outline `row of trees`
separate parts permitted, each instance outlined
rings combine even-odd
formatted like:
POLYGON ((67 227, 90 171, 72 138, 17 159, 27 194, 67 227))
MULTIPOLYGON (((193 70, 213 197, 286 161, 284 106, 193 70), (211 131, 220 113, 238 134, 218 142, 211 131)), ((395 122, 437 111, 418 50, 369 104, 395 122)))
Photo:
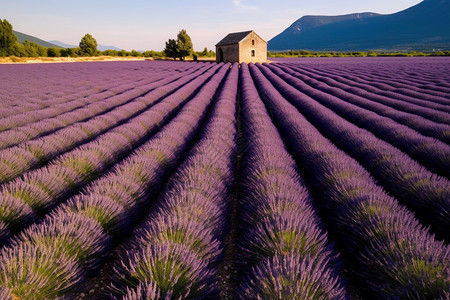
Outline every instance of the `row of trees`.
POLYGON ((130 57, 142 57, 161 58, 165 57, 165 53, 162 51, 149 51, 141 52, 134 50, 130 51, 122 50, 114 50, 110 49, 102 51, 96 50, 92 55, 87 52, 80 47, 72 48, 58 48, 56 47, 46 48, 32 42, 26 41, 23 43, 16 43, 12 50, 9 54, 10 56, 25 57, 69 57, 92 56, 107 56, 130 57))
POLYGON ((74 48, 59 48, 55 47, 47 48, 30 41, 26 41, 23 43, 18 43, 16 34, 14 34, 12 25, 6 20, 0 20, 0 57, 5 56, 32 57, 68 57, 91 56, 97 56, 101 55, 110 56, 123 56, 162 58, 166 57, 183 60, 187 56, 193 55, 195 57, 214 57, 215 53, 205 47, 203 51, 195 52, 193 48, 192 40, 184 29, 179 32, 176 39, 169 39, 166 43, 165 51, 149 51, 141 52, 134 50, 130 51, 122 50, 111 50, 99 51, 97 48, 98 44, 96 40, 91 34, 87 33, 81 40, 78 47, 74 48))
POLYGON ((297 50, 290 50, 288 51, 268 52, 268 57, 373 57, 380 56, 384 57, 401 56, 450 56, 450 51, 443 51, 421 52, 414 51, 404 52, 382 51, 376 51, 372 50, 366 51, 319 51, 297 50))
POLYGON ((9 24, 6 20, 2 22, 2 29, 0 32, 0 57, 5 56, 32 57, 67 57, 90 56, 98 55, 97 44, 96 40, 89 34, 86 34, 80 42, 80 47, 72 48, 44 47, 36 43, 27 40, 23 43, 17 42, 17 38, 13 32, 9 24), (8 24, 5 27, 4 24, 8 24))
POLYGON ((43 57, 47 56, 51 57, 64 56, 92 56, 97 54, 97 42, 93 36, 89 34, 87 34, 82 38, 78 48, 71 48, 63 49, 55 47, 47 48, 30 41, 26 41, 23 43, 17 43, 17 37, 14 33, 12 25, 5 19, 5 20, 0 19, 0 57, 13 55, 23 57, 43 57))

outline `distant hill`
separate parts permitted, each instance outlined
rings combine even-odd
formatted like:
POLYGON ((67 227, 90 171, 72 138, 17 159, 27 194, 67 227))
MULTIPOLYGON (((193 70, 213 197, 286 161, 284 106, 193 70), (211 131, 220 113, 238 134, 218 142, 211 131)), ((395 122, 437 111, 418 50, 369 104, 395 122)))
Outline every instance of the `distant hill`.
POLYGON ((102 51, 109 50, 115 50, 119 51, 123 49, 121 48, 119 48, 114 46, 102 45, 100 44, 97 46, 98 50, 102 51))
POLYGON ((414 6, 394 14, 382 15, 374 13, 360 13, 338 16, 305 16, 299 19, 281 33, 271 39, 268 43, 268 50, 296 50, 301 49, 319 51, 336 51, 399 50, 407 50, 430 51, 436 49, 450 50, 450 0, 426 0, 414 6))
POLYGON ((73 45, 64 43, 60 41, 54 40, 49 41, 47 42, 60 46, 58 47, 67 48, 75 48, 79 46, 77 45, 73 45))
MULTIPOLYGON (((13 31, 16 36, 17 36, 18 42, 22 43, 26 40, 35 43, 44 47, 68 48, 75 48, 79 46, 77 45, 72 45, 68 44, 55 40, 49 41, 45 41, 36 37, 22 33, 17 31, 13 31)), ((110 49, 113 50, 117 50, 119 51, 123 49, 113 46, 98 45, 97 48, 98 50, 102 51, 110 49)))
POLYGON ((121 48, 120 48, 113 46, 103 45, 99 44, 97 47, 97 49, 101 51, 110 50, 115 50, 119 51, 123 49, 121 48))
MULTIPOLYGON (((63 42, 55 40, 51 40, 50 43, 57 45, 63 48, 75 48, 79 46, 77 45, 73 45, 67 44, 63 42)), ((97 49, 101 51, 110 50, 117 50, 119 51, 123 49, 113 46, 98 45, 97 48, 97 49)))
POLYGON ((57 45, 43 40, 33 36, 22 33, 17 31, 13 31, 14 33, 17 37, 18 42, 23 43, 27 40, 31 42, 35 43, 43 47, 47 47, 52 48, 50 47, 63 48, 57 45))

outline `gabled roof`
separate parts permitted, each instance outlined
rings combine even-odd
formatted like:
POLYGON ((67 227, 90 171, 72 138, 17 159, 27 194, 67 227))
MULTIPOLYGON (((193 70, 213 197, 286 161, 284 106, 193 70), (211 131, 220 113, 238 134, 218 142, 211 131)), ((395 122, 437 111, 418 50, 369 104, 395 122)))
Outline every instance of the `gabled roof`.
POLYGON ((246 31, 242 32, 231 33, 226 36, 220 41, 216 44, 216 46, 220 46, 227 45, 236 44, 240 42, 242 40, 253 31, 251 29, 250 31, 246 31))

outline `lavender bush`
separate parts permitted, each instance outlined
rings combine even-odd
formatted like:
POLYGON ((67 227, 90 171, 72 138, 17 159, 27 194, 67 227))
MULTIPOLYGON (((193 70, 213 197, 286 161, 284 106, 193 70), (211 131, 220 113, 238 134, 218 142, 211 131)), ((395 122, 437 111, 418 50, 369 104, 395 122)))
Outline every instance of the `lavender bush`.
POLYGON ((240 246, 240 263, 246 278, 240 288, 240 298, 245 299, 259 299, 274 298, 291 299, 305 295, 314 298, 345 299, 347 294, 343 287, 342 281, 338 276, 337 261, 312 204, 311 198, 302 180, 298 175, 294 160, 287 152, 276 128, 272 123, 253 83, 247 65, 241 65, 242 115, 247 141, 244 153, 242 187, 244 194, 241 205, 243 224, 240 246), (261 269, 260 264, 269 265, 270 270, 261 269), (311 265, 319 265, 322 267, 311 271, 311 265), (287 262, 293 259, 298 262, 298 266, 287 262), (311 282, 300 285, 307 277, 311 282), (278 280, 270 278, 276 274, 278 280), (316 288, 312 286, 322 286, 327 288, 316 288), (281 268, 279 275, 277 268, 281 268))
POLYGON ((119 294, 126 289, 129 293, 142 294, 142 286, 148 286, 148 282, 154 283, 162 297, 187 298, 218 295, 217 274, 217 263, 222 252, 222 242, 229 212, 229 193, 233 180, 233 162, 236 151, 236 127, 235 120, 238 73, 238 67, 236 63, 229 73, 209 119, 199 141, 191 151, 189 155, 169 181, 166 189, 143 225, 137 229, 130 248, 115 267, 116 274, 111 289, 112 293, 119 294), (154 259, 155 255, 163 255, 166 260, 154 259), (154 252, 164 248, 164 254, 154 252), (171 272, 165 270, 170 262, 171 272), (183 259, 179 258, 180 252, 185 253, 183 259), (135 266, 140 266, 138 271, 135 266), (136 252, 141 253, 137 257, 136 252))
MULTIPOLYGON (((181 83, 175 82, 154 91, 145 97, 145 100, 151 103, 190 80, 196 77, 194 85, 184 85, 181 89, 167 97, 139 115, 131 119, 126 123, 100 136, 94 140, 56 158, 50 165, 27 173, 21 178, 0 186, 0 196, 12 195, 26 203, 35 211, 41 214, 46 212, 51 207, 60 202, 76 188, 87 183, 116 163, 116 161, 141 143, 159 128, 160 124, 166 122, 175 113, 177 108, 185 103, 189 95, 195 92, 209 73, 197 78, 198 72, 181 79, 181 83), (141 127, 144 122, 145 128, 141 127), (30 188, 34 192, 29 192, 30 188)), ((17 213, 15 219, 22 220, 26 218, 17 213)), ((0 203, 6 198, 0 197, 0 203)), ((200 68, 199 73, 205 71, 200 68)), ((13 219, 9 222, 18 222, 13 219)))
MULTIPOLYGON (((40 223, 16 237, 9 246, 5 248, 4 257, 12 261, 22 271, 25 266, 21 266, 22 262, 32 268, 41 268, 45 274, 58 271, 60 267, 52 264, 63 264, 55 258, 42 265, 37 258, 51 251, 55 255, 70 261, 69 266, 74 266, 65 273, 61 273, 62 279, 55 278, 56 282, 37 275, 39 285, 32 286, 36 280, 32 277, 16 280, 19 275, 6 264, 2 272, 6 278, 0 286, 9 288, 13 294, 21 295, 25 292, 29 293, 30 286, 42 291, 41 298, 70 297, 84 281, 89 272, 97 269, 117 232, 126 230, 122 223, 116 224, 121 220, 125 220, 127 225, 133 217, 133 213, 139 205, 143 203, 148 192, 148 186, 158 185, 162 175, 149 177, 147 182, 141 182, 134 180, 124 181, 120 173, 124 165, 130 165, 133 161, 133 157, 141 156, 146 158, 146 169, 155 174, 162 173, 175 164, 179 159, 183 151, 182 145, 188 146, 193 134, 212 99, 215 89, 206 88, 199 91, 182 109, 179 115, 153 138, 139 148, 130 156, 130 160, 125 160, 106 177, 116 181, 111 196, 120 188, 127 198, 118 197, 109 199, 115 201, 119 205, 112 205, 110 201, 98 201, 85 198, 98 198, 99 194, 90 194, 72 199, 62 205, 53 213, 49 215, 40 223), (19 254, 24 245, 31 247, 29 257, 25 258, 19 254), (167 154, 162 160, 160 156, 154 156, 155 153, 167 154), (71 225, 65 226, 63 220, 67 220, 71 225), (184 134, 180 134, 180 128, 184 128, 184 134), (173 143, 178 139, 180 143, 173 143), (114 228, 114 232, 107 230, 114 228), (71 280, 72 276, 78 280, 71 280), (180 127, 180 124, 189 125, 180 127), (86 207, 90 202, 92 206, 86 207)), ((195 85, 214 75, 212 83, 215 77, 223 78, 227 67, 218 65, 210 69, 204 76, 198 77, 191 82, 191 86, 187 85, 180 90, 187 98, 195 89, 195 85)), ((165 99, 170 103, 180 105, 184 99, 175 93, 165 99)), ((86 190, 95 191, 102 188, 95 188, 104 182, 100 179, 92 183, 86 190)), ((163 260, 165 251, 161 248, 154 253, 160 253, 163 260)), ((172 250, 166 249, 170 254, 172 250)), ((164 109, 169 113, 170 109, 164 109)))
MULTIPOLYGON (((296 68, 291 69, 283 66, 283 71, 297 78, 302 79, 312 87, 333 95, 340 99, 375 112, 380 115, 388 117, 417 131, 424 135, 436 138, 450 145, 450 134, 449 136, 450 126, 447 124, 443 124, 412 113, 404 112, 410 105, 409 101, 401 105, 397 105, 397 109, 389 105, 393 100, 388 97, 379 95, 380 91, 370 92, 354 86, 352 81, 347 81, 341 76, 333 78, 329 73, 327 77, 317 75, 310 72, 306 73, 296 68)), ((441 105, 435 108, 438 111, 445 111, 450 112, 449 106, 441 105)))
POLYGON ((411 299, 444 298, 449 291, 448 281, 450 248, 437 240, 415 219, 413 214, 398 204, 396 200, 383 191, 364 168, 325 138, 281 95, 256 67, 252 66, 252 73, 281 132, 307 178, 327 219, 328 229, 337 239, 337 244, 351 275, 362 295, 369 298, 380 297, 386 299, 407 298, 411 299))
MULTIPOLYGON (((287 84, 262 66, 262 71, 267 75, 283 95, 303 111, 313 124, 338 146, 356 159, 374 175, 389 191, 410 208, 427 224, 431 225, 434 232, 438 234, 439 238, 449 240, 448 230, 450 215, 450 184, 448 180, 430 172, 393 146, 375 137, 368 132, 341 118, 332 111, 322 106, 309 97, 287 84)), ((444 143, 439 153, 450 152, 450 148, 444 143)))

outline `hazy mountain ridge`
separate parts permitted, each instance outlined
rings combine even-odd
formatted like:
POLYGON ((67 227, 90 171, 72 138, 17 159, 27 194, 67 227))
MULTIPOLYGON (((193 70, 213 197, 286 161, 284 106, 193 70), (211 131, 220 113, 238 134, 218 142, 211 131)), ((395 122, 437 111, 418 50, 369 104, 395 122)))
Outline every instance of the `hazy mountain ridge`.
POLYGON ((33 36, 16 31, 13 30, 14 33, 17 37, 17 41, 21 43, 23 43, 27 40, 30 42, 32 42, 41 46, 50 48, 52 47, 61 48, 63 48, 59 46, 50 42, 48 42, 46 41, 33 36))
MULTIPOLYGON (((53 47, 60 48, 75 48, 79 46, 77 45, 73 45, 62 42, 56 40, 46 41, 36 37, 21 32, 15 31, 13 31, 14 33, 17 37, 17 41, 21 43, 24 43, 26 39, 27 40, 31 42, 35 43, 43 47, 47 47, 49 48, 53 47)), ((97 47, 98 50, 102 51, 110 49, 112 50, 116 50, 120 51, 122 49, 114 46, 107 46, 99 44, 97 47)))
POLYGON ((309 30, 323 25, 355 19, 361 19, 378 15, 380 14, 370 13, 356 13, 344 15, 332 16, 321 16, 307 15, 299 19, 286 29, 283 33, 299 34, 309 30))
POLYGON ((321 51, 332 50, 342 51, 361 50, 419 50, 450 49, 450 0, 426 0, 414 6, 394 14, 382 15, 371 13, 352 14, 340 16, 305 16, 294 22, 291 26, 269 41, 268 50, 300 49, 321 51))
MULTIPOLYGON (((64 48, 75 48, 79 46, 77 45, 73 45, 69 44, 56 40, 51 40, 50 43, 57 45, 64 48)), ((119 51, 123 49, 113 46, 108 46, 99 44, 97 47, 97 49, 101 51, 110 50, 117 50, 119 51)))

